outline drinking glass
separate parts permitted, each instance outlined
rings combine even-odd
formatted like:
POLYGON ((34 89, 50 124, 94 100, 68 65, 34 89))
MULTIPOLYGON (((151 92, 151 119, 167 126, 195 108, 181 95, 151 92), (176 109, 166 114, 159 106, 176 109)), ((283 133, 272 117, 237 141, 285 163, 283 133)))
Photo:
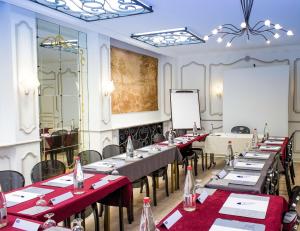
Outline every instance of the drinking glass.
POLYGON ((40 194, 42 195, 39 195, 39 198, 36 203, 37 206, 46 206, 47 205, 47 201, 44 199, 45 195, 44 194, 40 194))
POLYGON ((119 173, 116 166, 114 166, 113 168, 113 172, 112 170, 111 175, 119 175, 119 173))
POLYGON ((51 227, 55 227, 56 225, 56 221, 52 219, 51 219, 54 215, 54 213, 47 213, 49 214, 45 214, 44 217, 48 219, 43 223, 42 227, 43 229, 47 229, 51 227))
POLYGON ((82 225, 81 224, 83 220, 80 218, 76 218, 73 220, 73 224, 72 231, 84 231, 84 229, 82 225))

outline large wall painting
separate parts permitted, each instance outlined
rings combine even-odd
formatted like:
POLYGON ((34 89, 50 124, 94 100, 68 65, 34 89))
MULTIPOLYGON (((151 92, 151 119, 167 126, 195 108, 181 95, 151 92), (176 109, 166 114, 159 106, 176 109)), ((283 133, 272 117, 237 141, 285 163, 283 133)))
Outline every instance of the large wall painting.
POLYGON ((150 56, 140 54, 126 50, 114 47, 111 47, 111 76, 115 86, 115 89, 112 95, 112 113, 117 114, 133 112, 154 111, 158 111, 158 88, 157 84, 158 66, 158 59, 150 56))

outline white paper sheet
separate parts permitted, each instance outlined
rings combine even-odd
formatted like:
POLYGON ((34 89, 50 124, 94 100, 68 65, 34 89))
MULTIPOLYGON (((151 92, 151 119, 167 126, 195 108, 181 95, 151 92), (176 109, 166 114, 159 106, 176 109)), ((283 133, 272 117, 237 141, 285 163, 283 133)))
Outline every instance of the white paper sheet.
POLYGON ((284 142, 285 138, 286 137, 269 137, 268 140, 283 140, 284 142))
POLYGON ((281 149, 281 146, 274 146, 276 145, 269 146, 265 146, 263 145, 259 147, 259 150, 264 150, 268 151, 269 150, 273 151, 277 151, 281 149))
POLYGON ((269 158, 270 156, 270 154, 268 153, 254 153, 248 152, 250 153, 247 153, 243 156, 246 158, 261 159, 265 159, 265 160, 269 158))
POLYGON ((268 144, 273 144, 282 145, 284 141, 272 140, 267 140, 263 143, 268 144))
POLYGON ((25 192, 21 190, 20 191, 10 192, 12 193, 5 194, 5 196, 7 203, 7 207, 10 207, 23 202, 28 201, 32 199, 37 198, 39 194, 35 193, 25 192))
POLYGON ((246 181, 256 183, 258 180, 260 176, 254 175, 247 175, 231 172, 227 174, 224 178, 225 180, 242 181, 246 181))
POLYGON ((230 220, 217 218, 212 226, 209 230, 210 231, 264 231, 265 229, 265 225, 261 224, 247 222, 243 222, 234 220, 230 220))
POLYGON ((52 207, 46 206, 33 206, 33 207, 17 212, 21 214, 31 215, 35 215, 46 211, 52 209, 52 207))
POLYGON ((264 163, 251 162, 249 161, 250 162, 242 161, 237 161, 234 166, 234 168, 247 168, 252 169, 250 168, 257 169, 262 169, 264 167, 264 163))

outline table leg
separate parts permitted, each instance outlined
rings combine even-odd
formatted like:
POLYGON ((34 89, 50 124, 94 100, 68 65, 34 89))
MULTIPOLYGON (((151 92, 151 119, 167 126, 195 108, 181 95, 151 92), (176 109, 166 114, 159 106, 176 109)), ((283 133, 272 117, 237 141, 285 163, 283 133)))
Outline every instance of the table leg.
POLYGON ((213 165, 213 168, 216 164, 216 162, 214 160, 214 154, 212 153, 210 153, 210 164, 208 168, 209 170, 213 165))
POLYGON ((175 181, 176 179, 175 184, 175 189, 178 190, 179 188, 179 169, 178 162, 176 159, 175 164, 175 181))
POLYGON ((90 206, 92 206, 94 219, 95 227, 95 231, 99 231, 100 230, 99 225, 99 217, 97 203, 94 203, 90 206))
POLYGON ((208 155, 209 154, 205 153, 205 169, 208 169, 208 164, 207 159, 208 155))
POLYGON ((171 193, 175 192, 174 191, 174 163, 172 163, 171 166, 171 193))
POLYGON ((104 231, 110 231, 110 209, 108 205, 104 205, 104 231))
POLYGON ((124 228, 123 215, 122 198, 122 190, 119 190, 119 227, 120 231, 124 231, 124 228))

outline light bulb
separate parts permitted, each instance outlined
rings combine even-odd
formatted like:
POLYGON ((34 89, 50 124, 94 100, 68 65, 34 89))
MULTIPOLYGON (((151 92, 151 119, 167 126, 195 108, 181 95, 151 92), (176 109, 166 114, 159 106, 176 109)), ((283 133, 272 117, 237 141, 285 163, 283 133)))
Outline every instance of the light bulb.
POLYGON ((264 25, 268 27, 270 27, 271 23, 271 21, 267 19, 266 21, 265 19, 264 25))
POLYGON ((216 30, 215 28, 213 31, 212 29, 212 34, 216 35, 218 32, 217 28, 216 30))
POLYGON ((266 44, 270 44, 270 40, 266 40, 266 44))
POLYGON ((224 40, 220 37, 218 37, 217 42, 220 43, 224 40))
POLYGON ((274 36, 275 39, 277 39, 281 36, 277 33, 275 33, 274 36))
POLYGON ((283 29, 281 28, 283 27, 279 24, 275 24, 274 28, 277 30, 283 29))
POLYGON ((206 34, 203 38, 204 41, 208 41, 209 40, 209 36, 207 35, 206 34))
POLYGON ((286 34, 288 35, 286 36, 293 36, 294 35, 292 31, 290 30, 288 30, 286 34))
POLYGON ((231 45, 231 42, 227 42, 226 47, 231 47, 232 43, 231 45))
POLYGON ((222 28, 221 24, 219 27, 218 25, 218 29, 221 30, 222 28))
POLYGON ((242 27, 240 28, 244 28, 243 29, 247 27, 247 24, 244 22, 242 22, 240 26, 242 27))

